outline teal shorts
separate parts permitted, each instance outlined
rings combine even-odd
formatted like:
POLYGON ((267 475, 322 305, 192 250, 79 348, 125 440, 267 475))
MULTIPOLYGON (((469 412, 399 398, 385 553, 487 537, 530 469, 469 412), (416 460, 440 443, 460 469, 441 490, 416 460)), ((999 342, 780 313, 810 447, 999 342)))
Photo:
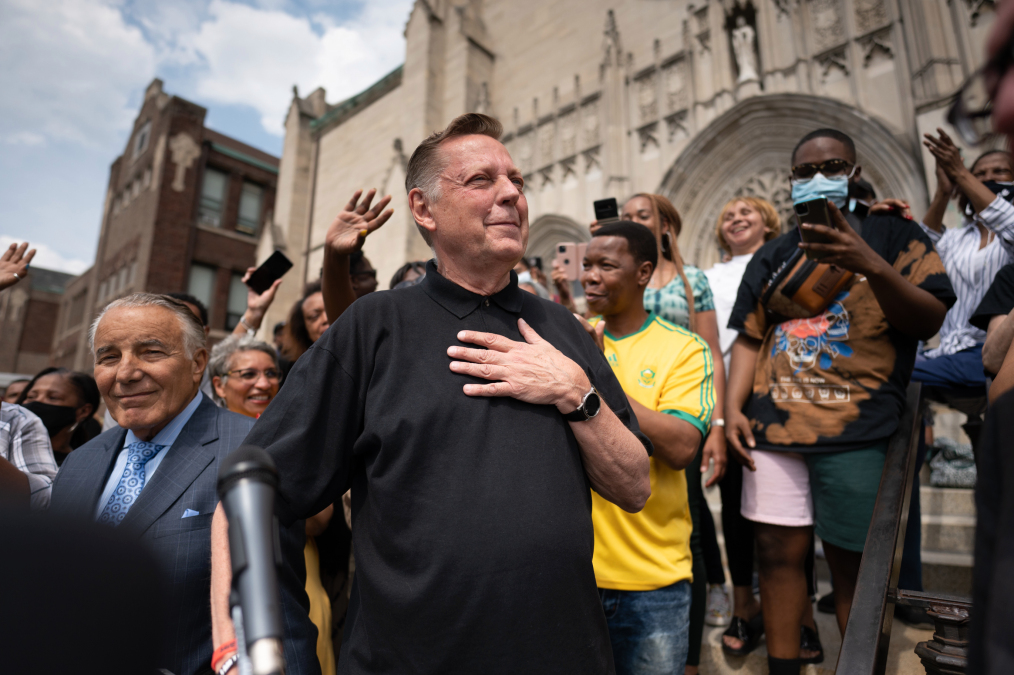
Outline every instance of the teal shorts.
POLYGON ((878 492, 886 456, 887 440, 875 446, 865 449, 832 453, 807 453, 803 455, 808 468, 813 505, 815 534, 823 540, 843 549, 858 552, 863 552, 878 492))

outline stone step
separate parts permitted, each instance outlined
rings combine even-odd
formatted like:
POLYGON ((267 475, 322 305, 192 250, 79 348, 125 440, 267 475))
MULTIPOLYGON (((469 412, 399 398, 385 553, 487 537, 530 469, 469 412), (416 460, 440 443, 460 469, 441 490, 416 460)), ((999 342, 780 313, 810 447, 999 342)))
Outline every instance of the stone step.
POLYGON ((922 519, 922 550, 927 551, 933 551, 951 553, 972 554, 974 550, 974 537, 976 520, 974 516, 956 515, 941 515, 923 514, 922 519))
POLYGON ((920 503, 922 514, 928 515, 975 516, 974 490, 959 488, 945 488, 922 485, 920 492, 920 503))
MULTIPOLYGON (((756 649, 745 657, 728 656, 722 649, 722 634, 727 628, 706 626, 702 648, 700 668, 701 675, 764 675, 768 673, 766 644, 763 636, 756 649)), ((910 627, 896 620, 893 625, 886 672, 896 675, 924 675, 925 671, 914 651, 915 645, 919 642, 931 639, 933 631, 910 627)), ((839 630, 834 616, 815 612, 815 617, 825 655, 823 664, 804 666, 800 675, 833 675, 841 644, 839 630)), ((830 592, 830 584, 825 581, 818 583, 819 596, 830 592)))

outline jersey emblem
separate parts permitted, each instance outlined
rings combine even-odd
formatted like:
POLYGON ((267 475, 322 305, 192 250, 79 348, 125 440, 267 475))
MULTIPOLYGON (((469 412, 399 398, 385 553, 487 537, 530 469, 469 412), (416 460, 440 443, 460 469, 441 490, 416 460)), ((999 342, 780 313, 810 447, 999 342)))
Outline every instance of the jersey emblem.
POLYGON ((646 368, 640 372, 638 382, 640 386, 647 388, 653 388, 655 385, 655 381, 656 375, 655 371, 650 368, 646 368))

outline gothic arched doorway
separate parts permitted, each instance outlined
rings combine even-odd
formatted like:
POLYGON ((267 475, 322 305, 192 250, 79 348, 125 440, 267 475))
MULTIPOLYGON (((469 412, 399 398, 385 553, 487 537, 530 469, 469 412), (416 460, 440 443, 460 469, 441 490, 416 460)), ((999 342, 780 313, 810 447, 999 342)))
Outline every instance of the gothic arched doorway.
POLYGON ((561 242, 588 242, 591 236, 587 227, 583 227, 573 220, 564 216, 548 214, 539 217, 531 224, 527 249, 525 256, 530 257, 539 257, 543 259, 544 269, 548 275, 552 259, 555 255, 555 246, 561 242))
POLYGON ((909 141, 896 136, 882 124, 864 113, 834 100, 798 94, 773 94, 750 98, 724 113, 695 136, 663 178, 659 191, 671 199, 684 220, 679 246, 687 261, 706 269, 719 260, 719 250, 713 233, 719 209, 732 197, 745 194, 760 196, 772 201, 783 215, 783 228, 787 227, 786 216, 791 213, 788 177, 791 151, 802 136, 815 129, 829 127, 847 133, 855 142, 863 177, 873 185, 879 197, 898 197, 916 204, 926 204, 926 189, 917 149, 909 141))

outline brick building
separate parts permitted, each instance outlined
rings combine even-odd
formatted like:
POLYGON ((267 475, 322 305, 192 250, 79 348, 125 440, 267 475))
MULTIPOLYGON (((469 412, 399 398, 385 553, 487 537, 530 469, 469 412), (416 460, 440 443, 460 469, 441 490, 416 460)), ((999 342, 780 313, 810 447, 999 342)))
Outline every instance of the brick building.
POLYGON ((52 345, 52 363, 90 372, 92 363, 88 350, 88 325, 108 302, 135 291, 164 292, 190 292, 208 305, 212 339, 224 337, 238 321, 246 307, 246 287, 240 280, 246 268, 254 265, 261 228, 272 221, 279 159, 203 126, 207 109, 162 91, 162 80, 155 79, 148 87, 125 150, 111 166, 94 266, 70 283, 63 295, 52 345))
POLYGON ((31 266, 27 277, 0 295, 0 356, 0 372, 32 375, 49 365, 50 355, 49 347, 54 338, 61 298, 68 283, 74 279, 73 275, 31 266))

